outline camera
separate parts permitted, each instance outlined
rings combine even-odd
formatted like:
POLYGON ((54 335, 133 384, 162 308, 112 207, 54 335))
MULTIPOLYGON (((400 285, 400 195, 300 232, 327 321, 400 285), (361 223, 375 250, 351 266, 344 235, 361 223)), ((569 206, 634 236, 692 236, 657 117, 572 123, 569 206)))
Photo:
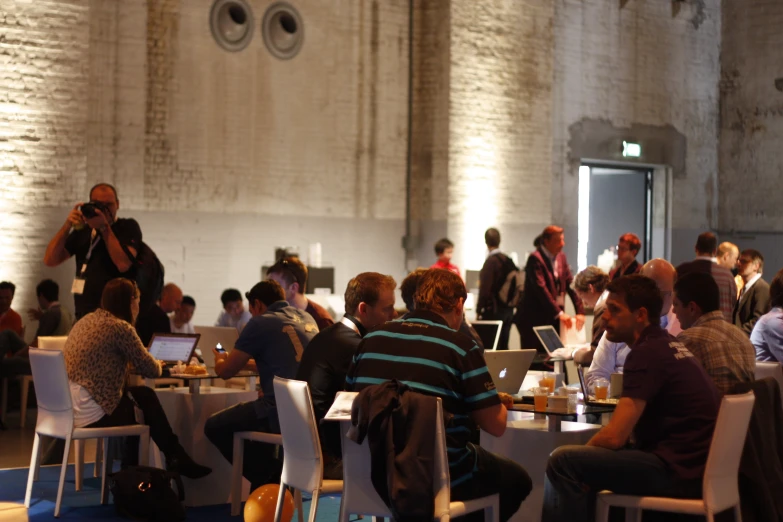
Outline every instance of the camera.
POLYGON ((80 209, 84 217, 89 219, 97 216, 96 210, 100 210, 105 216, 109 217, 110 213, 108 207, 104 203, 97 201, 93 201, 81 205, 80 209))

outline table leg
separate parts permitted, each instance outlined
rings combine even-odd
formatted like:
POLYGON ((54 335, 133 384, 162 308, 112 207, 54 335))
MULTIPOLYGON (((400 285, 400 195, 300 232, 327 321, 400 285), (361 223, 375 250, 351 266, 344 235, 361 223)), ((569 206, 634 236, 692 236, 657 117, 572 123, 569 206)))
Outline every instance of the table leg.
POLYGON ((554 373, 557 374, 563 374, 564 372, 564 361, 555 361, 553 362, 554 368, 554 373))
POLYGON ((189 391, 191 394, 198 395, 200 392, 200 387, 201 379, 189 379, 189 391))
POLYGON ((247 379, 246 390, 249 391, 256 391, 257 383, 257 377, 253 376, 254 377, 248 377, 247 379))
POLYGON ((558 415, 548 415, 548 432, 561 432, 561 417, 558 415))

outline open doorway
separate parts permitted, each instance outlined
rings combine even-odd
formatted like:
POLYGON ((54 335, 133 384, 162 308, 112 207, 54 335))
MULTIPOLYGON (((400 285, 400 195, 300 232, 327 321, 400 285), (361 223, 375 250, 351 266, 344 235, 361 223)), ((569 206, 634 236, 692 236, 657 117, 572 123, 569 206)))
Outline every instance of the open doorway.
POLYGON ((626 232, 636 234, 643 244, 637 259, 641 264, 653 257, 653 170, 648 168, 603 165, 597 164, 583 164, 579 171, 578 248, 578 259, 579 271, 590 265, 597 265, 607 269, 607 251, 614 252, 619 237, 626 232))

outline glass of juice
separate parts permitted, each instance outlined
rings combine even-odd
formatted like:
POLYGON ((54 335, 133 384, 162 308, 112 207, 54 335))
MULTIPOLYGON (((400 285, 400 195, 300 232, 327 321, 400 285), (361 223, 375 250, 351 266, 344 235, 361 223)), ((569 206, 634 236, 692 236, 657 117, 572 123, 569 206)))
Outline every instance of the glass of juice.
POLYGON ((547 387, 549 389, 549 393, 554 393, 555 387, 555 381, 556 381, 554 372, 544 372, 543 377, 539 382, 539 386, 543 387, 547 387))
POLYGON ((610 382, 606 379, 600 378, 595 381, 594 386, 594 391, 596 400, 604 400, 608 398, 608 394, 610 382))
POLYGON ((534 411, 546 411, 549 392, 549 388, 542 386, 531 389, 534 397, 534 411))

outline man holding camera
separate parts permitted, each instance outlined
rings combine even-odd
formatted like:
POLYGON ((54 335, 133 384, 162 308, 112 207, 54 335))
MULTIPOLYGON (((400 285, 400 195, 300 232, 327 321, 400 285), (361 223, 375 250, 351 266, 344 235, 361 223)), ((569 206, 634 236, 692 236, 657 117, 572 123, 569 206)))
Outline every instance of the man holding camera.
POLYGON ((75 304, 75 315, 77 319, 99 308, 104 285, 109 281, 117 277, 135 278, 134 259, 143 239, 139 224, 133 219, 117 219, 116 215, 119 208, 119 202, 116 190, 112 185, 101 183, 92 188, 90 192, 90 203, 78 203, 69 214, 64 224, 51 240, 44 255, 44 263, 50 267, 58 266, 72 256, 76 256, 76 276, 72 288, 75 304))

